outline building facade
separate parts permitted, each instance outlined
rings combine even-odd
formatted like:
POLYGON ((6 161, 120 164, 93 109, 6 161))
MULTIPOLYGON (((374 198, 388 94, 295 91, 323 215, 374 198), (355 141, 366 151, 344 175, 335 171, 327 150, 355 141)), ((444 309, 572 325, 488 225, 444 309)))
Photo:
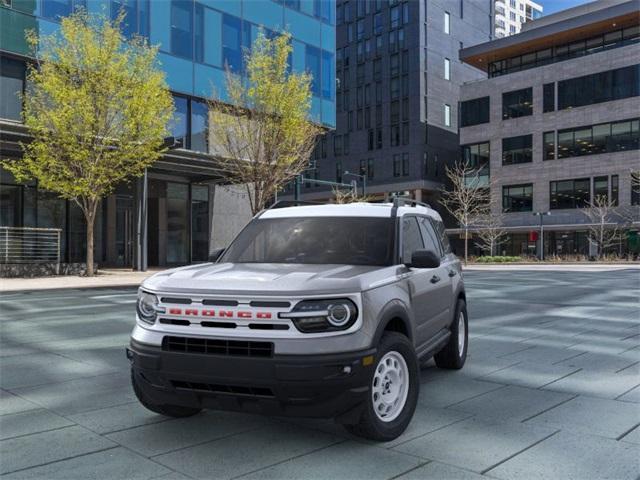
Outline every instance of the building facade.
MULTIPOLYGON (((160 47, 159 59, 174 97, 175 113, 171 128, 176 148, 169 151, 137 182, 119 187, 113 195, 103 201, 96 224, 96 262, 101 265, 135 267, 180 265, 206 260, 210 249, 228 240, 230 230, 240 228, 250 214, 239 190, 215 185, 224 182, 224 175, 211 152, 207 130, 208 116, 206 100, 214 91, 225 95, 225 67, 242 74, 244 49, 249 47, 262 27, 266 33, 288 30, 292 35, 293 51, 290 62, 294 71, 309 71, 312 75, 312 118, 329 129, 335 126, 335 0, 162 0, 11 0, 0 3, 0 156, 4 159, 18 159, 21 154, 20 142, 29 138, 21 122, 21 95, 26 92, 25 77, 27 65, 31 60, 25 37, 27 30, 48 34, 57 31, 61 18, 79 8, 115 18, 122 9, 126 14, 123 27, 125 35, 139 34, 160 47), (232 218, 223 218, 227 211, 232 218)), ((2 170, 0 184, 0 227, 61 228, 62 262, 81 262, 85 257, 85 227, 82 213, 73 204, 39 188, 36 183, 20 184, 6 171, 2 170)))
MULTIPOLYGON (((346 183, 356 180, 360 189, 366 181, 366 195, 376 201, 398 192, 428 201, 435 198, 445 179, 445 165, 454 160, 458 153, 458 129, 457 106, 460 84, 482 76, 482 72, 458 61, 458 50, 463 46, 488 41, 491 33, 491 0, 471 1, 426 0, 416 1, 365 1, 339 0, 337 4, 336 27, 337 114, 335 131, 324 136, 314 154, 314 162, 306 177, 346 183)), ((302 190, 304 199, 326 199, 332 194, 328 189, 308 181, 302 190)))
POLYGON ((519 33, 525 23, 540 18, 543 13, 543 6, 531 0, 494 0, 494 34, 495 38, 501 38, 519 33))
POLYGON ((619 0, 589 4, 561 12, 526 24, 523 33, 463 49, 460 53, 461 60, 488 73, 488 79, 464 84, 461 90, 460 125, 461 156, 479 167, 490 177, 493 214, 501 216, 508 235, 507 240, 499 249, 502 254, 539 254, 543 244, 545 254, 591 254, 588 238, 590 220, 584 208, 599 195, 613 201, 619 212, 626 212, 618 221, 626 224, 630 233, 614 250, 636 249, 640 191, 632 179, 633 173, 640 171, 640 47, 640 32, 637 1, 619 0), (544 237, 539 234, 541 220, 544 225, 544 237))

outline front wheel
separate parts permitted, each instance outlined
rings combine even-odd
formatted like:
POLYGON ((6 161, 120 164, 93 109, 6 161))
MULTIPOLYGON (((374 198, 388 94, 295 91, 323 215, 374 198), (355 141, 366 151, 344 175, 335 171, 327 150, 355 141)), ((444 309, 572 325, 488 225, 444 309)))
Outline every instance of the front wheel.
POLYGON ((434 356, 437 367, 445 369, 461 369, 464 365, 467 357, 468 341, 468 318, 465 300, 459 299, 456 307, 455 316, 450 329, 451 335, 448 342, 443 349, 434 356))
POLYGON ((402 434, 412 419, 416 407, 419 390, 418 374, 419 370, 418 363, 414 348, 410 341, 403 335, 393 332, 388 332, 383 335, 378 349, 375 368, 372 373, 370 385, 362 414, 358 422, 353 425, 345 425, 346 429, 353 434, 365 438, 377 441, 390 441, 402 434))

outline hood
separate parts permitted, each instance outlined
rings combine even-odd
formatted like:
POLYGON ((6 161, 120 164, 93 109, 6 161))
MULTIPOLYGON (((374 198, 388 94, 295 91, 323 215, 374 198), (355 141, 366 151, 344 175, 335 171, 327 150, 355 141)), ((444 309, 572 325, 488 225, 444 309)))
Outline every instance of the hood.
POLYGON ((368 289, 371 283, 387 277, 395 271, 395 267, 335 265, 236 263, 217 263, 183 267, 161 272, 145 280, 142 287, 161 292, 171 292, 243 295, 272 295, 276 294, 291 295, 310 295, 330 293, 354 293, 368 289))

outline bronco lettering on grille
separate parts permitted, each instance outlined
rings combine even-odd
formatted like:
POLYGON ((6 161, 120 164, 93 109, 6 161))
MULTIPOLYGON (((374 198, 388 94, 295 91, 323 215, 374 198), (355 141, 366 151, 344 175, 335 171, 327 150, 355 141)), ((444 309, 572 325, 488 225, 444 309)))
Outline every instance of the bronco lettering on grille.
POLYGON ((245 319, 272 319, 272 313, 270 312, 256 311, 258 312, 250 311, 237 311, 225 310, 203 309, 202 310, 191 308, 184 309, 180 308, 170 308, 168 313, 172 315, 178 315, 202 317, 210 317, 245 319))

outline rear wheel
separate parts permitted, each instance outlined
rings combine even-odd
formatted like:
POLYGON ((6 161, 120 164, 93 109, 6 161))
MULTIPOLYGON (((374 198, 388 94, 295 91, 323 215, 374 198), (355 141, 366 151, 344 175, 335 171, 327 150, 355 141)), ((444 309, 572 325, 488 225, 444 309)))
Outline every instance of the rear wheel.
POLYGON ((456 308, 455 316, 451 326, 451 335, 449 340, 443 349, 434 356, 435 363, 439 368, 448 369, 461 369, 464 365, 467 357, 468 339, 468 318, 465 300, 459 299, 456 308))
POLYGON ((375 368, 372 373, 369 390, 366 397, 364 409, 358 422, 353 425, 345 425, 346 429, 355 435, 365 438, 378 441, 390 441, 402 434, 412 419, 416 406, 419 389, 418 374, 419 370, 416 355, 412 344, 405 336, 394 332, 388 332, 383 335, 378 349, 375 368))
POLYGON ((166 416, 178 418, 193 416, 201 411, 201 408, 179 406, 177 405, 162 405, 154 403, 146 396, 139 383, 141 381, 132 368, 131 371, 131 379, 134 392, 141 404, 150 411, 166 416))

